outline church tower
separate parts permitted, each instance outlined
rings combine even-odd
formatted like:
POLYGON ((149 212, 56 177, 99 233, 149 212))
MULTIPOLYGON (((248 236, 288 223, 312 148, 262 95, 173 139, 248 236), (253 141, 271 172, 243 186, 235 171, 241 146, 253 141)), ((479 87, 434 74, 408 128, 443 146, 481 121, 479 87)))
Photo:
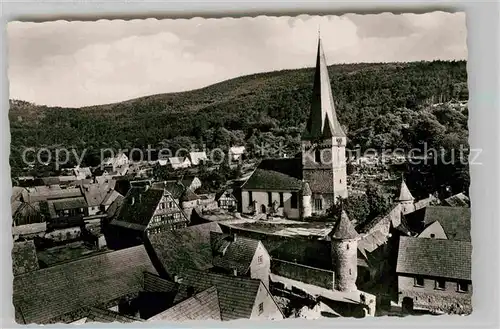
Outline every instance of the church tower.
POLYGON ((404 177, 402 177, 401 181, 400 194, 398 200, 401 205, 403 214, 406 214, 415 210, 414 203, 414 198, 411 193, 405 182, 404 177))
POLYGON ((357 291, 356 281, 357 279, 357 243, 359 236, 344 210, 342 212, 340 219, 335 225, 329 236, 331 241, 331 253, 334 271, 334 282, 335 290, 349 292, 357 291))
POLYGON ((313 214, 324 214, 327 209, 341 198, 347 198, 346 148, 346 136, 339 123, 336 114, 326 60, 320 37, 318 43, 314 81, 310 109, 310 114, 304 131, 302 135, 302 176, 304 181, 308 182, 312 193, 311 204, 313 214))

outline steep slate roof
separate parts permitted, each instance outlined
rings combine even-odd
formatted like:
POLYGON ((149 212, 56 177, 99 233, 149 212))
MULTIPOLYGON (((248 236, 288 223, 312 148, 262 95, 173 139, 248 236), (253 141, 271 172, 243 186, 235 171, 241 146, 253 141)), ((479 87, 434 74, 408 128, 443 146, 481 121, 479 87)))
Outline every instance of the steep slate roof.
POLYGON ((181 275, 183 285, 194 287, 196 292, 205 290, 213 286, 217 289, 220 305, 221 317, 223 321, 244 318, 250 318, 252 311, 261 282, 260 280, 243 277, 238 277, 213 273, 187 269, 181 275))
POLYGON ((472 247, 471 242, 440 239, 417 238, 400 236, 400 239, 396 272, 405 274, 429 276, 446 278, 464 280, 471 280, 471 257, 472 247))
POLYGON ((124 323, 130 323, 138 321, 140 322, 144 321, 142 319, 129 316, 120 314, 120 313, 109 310, 94 307, 90 307, 85 323, 95 322, 104 323, 111 323, 115 322, 124 323))
POLYGON ((250 266, 256 251, 259 244, 258 240, 251 239, 239 236, 233 236, 226 234, 214 232, 210 232, 210 238, 213 255, 213 264, 214 266, 228 270, 236 269, 239 274, 246 274, 249 270, 250 266))
POLYGON ((414 199, 405 182, 403 178, 402 180, 400 190, 400 194, 398 200, 399 201, 413 201, 414 199))
POLYGON ((97 305, 113 301, 127 295, 137 293, 143 289, 143 271, 157 273, 143 245, 139 246, 102 254, 15 276, 13 286, 13 302, 20 316, 15 322, 22 323, 50 323, 59 317, 74 312, 83 308, 97 305))
POLYGON ((302 174, 301 167, 302 169, 301 159, 291 158, 285 159, 270 159, 262 160, 257 168, 243 185, 242 189, 281 190, 287 191, 292 190, 301 190, 303 186, 301 179, 302 179, 302 174))
POLYGON ((340 217, 340 219, 335 225, 330 234, 331 239, 342 239, 340 240, 346 239, 346 240, 350 239, 354 239, 358 237, 359 236, 354 227, 354 226, 349 219, 345 211, 342 211, 342 213, 340 217))
POLYGON ((148 321, 160 321, 158 320, 174 321, 181 322, 179 321, 200 320, 221 320, 221 313, 219 305, 219 301, 216 287, 213 286, 175 305, 167 310, 148 319, 148 321))
POLYGON ((12 260, 13 274, 16 275, 37 270, 39 269, 39 265, 35 247, 34 242, 31 240, 27 241, 21 242, 14 242, 12 253, 12 260))
POLYGON ((307 140, 321 139, 333 137, 346 137, 342 129, 336 115, 330 80, 326 60, 321 41, 319 38, 318 43, 314 81, 311 103, 310 116, 306 124, 306 128, 302 135, 302 139, 307 140))
POLYGON ((470 233, 471 227, 471 221, 470 223, 471 215, 470 208, 437 206, 429 206, 425 208, 424 225, 426 227, 435 221, 439 221, 439 222, 443 228, 448 239, 453 240, 470 241, 471 239, 470 233))
POLYGON ((220 227, 217 223, 211 222, 209 223, 192 226, 182 229, 171 231, 167 231, 148 236, 148 242, 151 247, 152 251, 162 266, 162 270, 166 271, 170 275, 174 275, 182 272, 183 268, 193 268, 203 270, 208 269, 212 267, 212 251, 210 241, 210 231, 223 233, 220 227))
POLYGON ((145 192, 143 188, 133 187, 129 191, 124 200, 117 218, 111 224, 138 230, 144 230, 149 223, 163 195, 163 190, 154 188, 149 188, 145 192))

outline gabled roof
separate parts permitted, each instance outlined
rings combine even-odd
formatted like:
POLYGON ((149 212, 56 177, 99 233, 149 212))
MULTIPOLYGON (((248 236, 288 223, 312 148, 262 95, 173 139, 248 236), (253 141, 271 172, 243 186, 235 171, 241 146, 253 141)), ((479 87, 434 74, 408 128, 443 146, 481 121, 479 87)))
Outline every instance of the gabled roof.
POLYGON ((196 293, 215 286, 218 293, 222 321, 245 318, 250 318, 254 306, 261 282, 260 280, 243 277, 239 277, 219 274, 190 269, 186 269, 181 275, 182 281, 182 285, 194 287, 196 293))
POLYGON ((429 206, 425 208, 424 225, 426 227, 435 221, 439 221, 447 237, 451 240, 470 241, 471 239, 470 233, 471 227, 471 215, 470 208, 438 206, 429 206))
POLYGON ((267 159, 262 161, 246 182, 242 185, 241 189, 277 190, 291 191, 298 191, 302 189, 302 182, 301 159, 290 158, 292 159, 267 159))
POLYGON ((256 252, 259 242, 258 240, 251 239, 244 237, 214 232, 210 232, 210 238, 213 256, 213 265, 217 267, 232 271, 232 270, 236 269, 238 273, 244 275, 249 271, 250 265, 256 252))
POLYGON ((95 307, 91 307, 88 312, 85 323, 95 322, 104 323, 111 323, 116 322, 123 323, 142 322, 142 319, 129 316, 125 315, 109 310, 95 307))
POLYGON ((230 153, 234 155, 240 155, 244 153, 245 151, 245 146, 234 146, 230 148, 230 153))
POLYGON ((418 238, 401 236, 400 238, 396 272, 403 274, 428 276, 464 280, 471 280, 471 258, 472 246, 470 242, 441 239, 423 238, 418 238))
POLYGON ((122 225, 118 222, 132 224, 128 227, 138 229, 144 229, 149 223, 163 195, 163 190, 152 188, 145 190, 136 186, 130 189, 123 202, 118 217, 111 223, 118 225, 122 225))
POLYGON ((359 237, 359 236, 354 227, 354 226, 349 219, 346 212, 342 211, 340 218, 336 223, 329 236, 333 239, 347 240, 352 239, 359 237))
POLYGON ((399 201, 413 201, 414 199, 405 182, 402 178, 400 190, 400 194, 398 200, 399 201))
POLYGON ((219 305, 219 301, 216 287, 213 286, 175 305, 167 310, 148 319, 148 321, 157 321, 161 320, 166 321, 178 321, 176 322, 195 320, 221 320, 221 313, 219 305))
POLYGON ((34 271, 39 269, 39 265, 35 247, 33 240, 21 242, 14 242, 12 253, 12 260, 13 274, 16 275, 22 274, 28 272, 34 271))
MULTIPOLYGON (((115 180, 110 180, 104 183, 84 184, 82 183, 80 187, 87 203, 89 207, 100 206, 107 199, 111 196, 116 198, 116 194, 113 193, 116 182, 115 180)), ((108 203, 111 204, 112 201, 108 203)))
POLYGON ((233 194, 233 190, 232 188, 228 188, 220 191, 215 194, 214 200, 217 201, 224 195, 228 194, 229 197, 235 199, 235 196, 233 194))
POLYGON ((168 158, 170 164, 174 165, 178 165, 182 164, 187 161, 189 162, 189 159, 186 157, 172 157, 168 158))
POLYGON ((183 268, 193 268, 203 270, 208 269, 212 267, 212 251, 210 241, 210 231, 223 233, 220 227, 217 223, 211 222, 204 224, 190 226, 186 228, 172 231, 167 231, 148 236, 149 243, 155 256, 158 260, 162 267, 159 271, 164 271, 171 276, 182 272, 183 268))
POLYGON ((101 254, 23 274, 14 277, 13 288, 13 303, 21 317, 15 319, 17 323, 50 323, 59 317, 71 313, 84 307, 96 306, 105 303, 116 300, 124 296, 137 293, 143 289, 143 271, 156 272, 143 245, 135 247, 101 254))
POLYGON ((346 137, 342 129, 336 115, 330 80, 326 60, 321 41, 319 38, 318 43, 314 81, 311 103, 310 115, 306 124, 306 128, 302 136, 303 140, 311 140, 335 137, 346 137))

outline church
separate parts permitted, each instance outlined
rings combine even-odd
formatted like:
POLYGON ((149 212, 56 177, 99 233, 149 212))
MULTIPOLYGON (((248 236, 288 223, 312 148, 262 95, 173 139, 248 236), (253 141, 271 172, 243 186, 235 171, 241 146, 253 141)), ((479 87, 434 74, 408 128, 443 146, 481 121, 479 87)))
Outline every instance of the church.
POLYGON ((326 59, 320 37, 318 42, 313 89, 310 106, 310 114, 301 138, 302 150, 296 158, 272 159, 264 159, 242 187, 242 213, 251 214, 262 214, 297 219, 324 214, 329 207, 341 198, 347 198, 346 148, 346 136, 337 118, 334 103, 326 59))

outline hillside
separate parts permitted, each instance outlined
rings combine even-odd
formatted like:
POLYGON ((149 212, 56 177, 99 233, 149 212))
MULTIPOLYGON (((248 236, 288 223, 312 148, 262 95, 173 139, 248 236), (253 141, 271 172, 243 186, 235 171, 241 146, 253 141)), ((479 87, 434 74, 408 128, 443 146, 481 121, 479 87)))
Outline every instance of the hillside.
MULTIPOLYGON (((155 95, 130 100, 119 103, 78 108, 47 107, 12 100, 9 115, 11 121, 12 151, 11 165, 14 173, 22 168, 20 153, 24 147, 73 147, 78 150, 87 149, 86 164, 96 164, 99 148, 107 147, 129 149, 133 148, 160 147, 180 148, 193 143, 211 148, 243 143, 252 151, 259 144, 284 142, 291 153, 298 150, 301 131, 309 111, 309 98, 312 90, 313 68, 263 73, 236 78, 193 91, 155 95)), ((466 62, 435 61, 430 62, 361 64, 336 65, 329 67, 330 76, 339 120, 348 133, 349 146, 359 145, 363 148, 411 147, 429 139, 447 148, 460 142, 467 142, 467 112, 451 108, 433 108, 431 104, 468 99, 466 62)))

